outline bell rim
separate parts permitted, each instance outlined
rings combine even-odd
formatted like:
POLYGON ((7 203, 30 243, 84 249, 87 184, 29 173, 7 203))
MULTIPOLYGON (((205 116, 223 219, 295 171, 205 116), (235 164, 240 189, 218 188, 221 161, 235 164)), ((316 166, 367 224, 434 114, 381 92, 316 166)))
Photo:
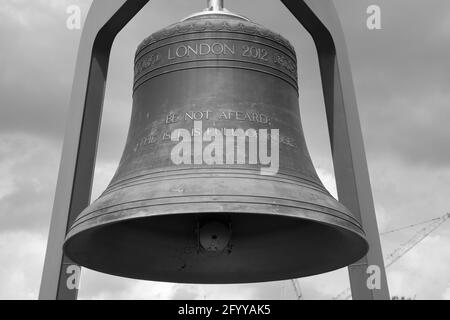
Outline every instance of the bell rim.
MULTIPOLYGON (((253 212, 249 212, 249 206, 246 211, 232 210, 231 208, 222 207, 226 204, 222 204, 221 210, 212 210, 210 206, 209 209, 195 208, 199 203, 193 202, 189 202, 190 206, 194 208, 192 211, 186 211, 185 203, 183 203, 183 211, 168 213, 149 213, 146 215, 125 215, 120 219, 116 219, 109 221, 104 221, 99 224, 92 222, 96 217, 83 221, 75 226, 72 226, 66 236, 65 243, 72 237, 77 234, 86 230, 118 223, 125 221, 157 217, 183 215, 199 215, 213 213, 221 214, 225 212, 231 214, 244 214, 257 215, 278 216, 296 219, 301 219, 309 221, 321 223, 332 226, 336 226, 344 228, 348 231, 354 232, 365 238, 365 233, 361 225, 342 218, 338 216, 329 214, 322 211, 296 207, 291 210, 297 212, 294 214, 278 213, 268 210, 266 212, 262 212, 259 208, 253 212), (319 221, 316 217, 321 215, 331 220, 338 221, 345 221, 349 225, 354 227, 347 228, 340 224, 333 224, 325 219, 319 221), (308 212, 314 212, 314 217, 298 214, 303 211, 308 212), (91 223, 86 223, 86 221, 91 221, 91 223)), ((139 208, 120 209, 121 212, 125 212, 136 211, 141 212, 143 211, 140 206, 139 208)), ((312 206, 323 208, 321 205, 312 204, 312 206)), ((269 207, 271 206, 263 203, 260 207, 266 206, 269 207)), ((171 208, 172 207, 177 204, 170 203, 171 208)))
MULTIPOLYGON (((358 241, 357 250, 360 254, 353 254, 348 261, 337 264, 322 267, 313 272, 308 272, 292 271, 292 274, 285 274, 277 276, 275 271, 273 276, 269 277, 254 279, 245 278, 245 280, 232 279, 220 280, 220 275, 215 279, 202 280, 198 278, 192 281, 189 277, 185 278, 180 275, 179 279, 172 274, 165 277, 135 276, 125 272, 116 272, 91 264, 87 264, 71 254, 70 250, 70 246, 76 238, 86 232, 94 232, 99 229, 112 226, 120 223, 126 221, 126 222, 150 219, 156 216, 143 216, 131 218, 128 216, 124 219, 90 227, 74 229, 69 232, 64 243, 63 250, 72 260, 89 269, 108 274, 133 279, 141 280, 193 284, 228 284, 251 283, 278 281, 296 278, 306 277, 333 271, 348 266, 362 258, 369 251, 369 244, 362 228, 350 228, 343 224, 333 223, 329 221, 320 221, 316 219, 296 216, 296 217, 284 215, 282 216, 274 214, 241 212, 233 212, 234 215, 244 214, 248 216, 268 216, 291 220, 296 220, 300 222, 308 221, 324 227, 334 231, 344 233, 342 244, 344 247, 344 242, 358 241)), ((165 214, 156 217, 161 217, 191 215, 201 216, 202 213, 192 212, 194 213, 165 214)))

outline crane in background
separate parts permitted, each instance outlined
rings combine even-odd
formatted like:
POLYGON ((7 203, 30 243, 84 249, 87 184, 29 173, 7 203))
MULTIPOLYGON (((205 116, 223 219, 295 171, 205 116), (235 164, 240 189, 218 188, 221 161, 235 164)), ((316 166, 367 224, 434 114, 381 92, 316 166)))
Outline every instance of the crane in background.
MULTIPOLYGON (((406 242, 401 245, 395 250, 385 257, 385 267, 387 268, 391 266, 433 232, 437 229, 450 218, 450 212, 441 217, 432 219, 419 223, 403 227, 382 233, 379 235, 384 235, 411 228, 421 225, 426 225, 422 228, 411 238, 406 242)), ((347 300, 351 298, 351 290, 352 289, 348 288, 332 299, 337 300, 341 300, 339 299, 347 300)))
POLYGON ((298 279, 293 279, 291 280, 297 299, 295 300, 303 300, 303 296, 300 284, 298 279))

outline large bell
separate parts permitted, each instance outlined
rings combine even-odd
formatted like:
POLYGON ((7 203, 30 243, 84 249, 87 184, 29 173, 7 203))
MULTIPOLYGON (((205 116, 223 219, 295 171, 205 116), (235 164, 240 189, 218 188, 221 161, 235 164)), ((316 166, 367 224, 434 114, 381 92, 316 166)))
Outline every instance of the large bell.
POLYGON ((87 268, 114 275, 140 279, 186 283, 248 283, 297 278, 326 272, 349 265, 366 254, 368 247, 363 230, 354 215, 327 192, 317 175, 308 152, 302 130, 299 110, 296 54, 291 44, 283 37, 222 8, 221 1, 209 1, 211 5, 208 9, 151 35, 139 46, 136 56, 132 118, 125 149, 118 170, 109 186, 99 199, 81 213, 70 228, 64 247, 66 254, 74 261, 87 268), (202 159, 213 143, 223 141, 223 155, 217 144, 209 159, 202 159), (274 161, 279 147, 278 164, 259 161, 265 145, 269 146, 264 158, 274 161), (249 135, 240 143, 229 133, 244 132, 249 135), (255 144, 251 145, 259 137, 258 152, 253 154, 255 144), (271 133, 262 141, 261 129, 271 133))

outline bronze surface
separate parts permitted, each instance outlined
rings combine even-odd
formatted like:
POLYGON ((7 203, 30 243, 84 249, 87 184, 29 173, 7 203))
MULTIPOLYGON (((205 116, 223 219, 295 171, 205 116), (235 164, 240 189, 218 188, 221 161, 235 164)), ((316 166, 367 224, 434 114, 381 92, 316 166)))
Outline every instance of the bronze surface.
POLYGON ((318 177, 309 155, 302 130, 298 101, 297 60, 292 46, 282 37, 256 24, 236 18, 210 15, 186 20, 154 34, 140 45, 136 55, 132 113, 129 133, 124 152, 115 176, 102 196, 79 215, 69 231, 65 245, 67 255, 83 266, 106 273, 139 279, 191 283, 233 283, 269 281, 296 278, 326 272, 346 266, 364 256, 368 249, 364 234, 357 219, 328 193, 318 177), (273 176, 261 175, 259 164, 221 165, 174 165, 170 157, 171 151, 177 143, 170 140, 170 133, 177 129, 194 129, 194 121, 201 121, 203 128, 250 129, 280 129, 280 147, 279 172, 273 176), (211 254, 202 249, 199 239, 202 221, 220 220, 230 227, 230 240, 222 252, 211 254))

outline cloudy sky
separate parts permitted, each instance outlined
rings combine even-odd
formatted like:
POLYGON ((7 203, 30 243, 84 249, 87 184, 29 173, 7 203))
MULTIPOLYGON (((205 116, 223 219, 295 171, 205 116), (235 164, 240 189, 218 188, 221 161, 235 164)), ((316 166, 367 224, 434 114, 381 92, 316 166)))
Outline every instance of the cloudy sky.
MULTIPOLYGON (((446 0, 334 0, 346 33, 366 147, 379 227, 383 231, 441 216, 450 210, 450 2, 446 0), (366 27, 367 6, 378 4, 382 11, 382 30, 371 30, 366 27)), ((66 29, 67 6, 79 5, 84 22, 91 0, 0 0, 0 299, 37 299, 44 257, 71 86, 80 31, 66 29)), ((113 47, 95 177, 93 200, 103 191, 114 173, 124 146, 130 117, 133 61, 136 46, 149 34, 204 8, 204 0, 152 0, 118 36, 113 47)), ((335 194, 333 171, 316 55, 312 40, 278 0, 226 0, 226 7, 286 36, 295 46, 299 57, 299 71, 301 82, 300 102, 306 139, 315 165, 327 188, 335 194)), ((188 298, 294 299, 294 291, 289 281, 254 285, 212 286, 199 286, 155 283, 121 279, 83 270, 80 299, 145 299, 188 298)), ((391 294, 426 299, 450 299, 450 223, 449 221, 387 270, 391 294)), ((349 285, 346 269, 327 274, 299 280, 306 299, 330 299, 349 285)), ((385 255, 410 239, 418 229, 413 228, 381 237, 385 255)))

